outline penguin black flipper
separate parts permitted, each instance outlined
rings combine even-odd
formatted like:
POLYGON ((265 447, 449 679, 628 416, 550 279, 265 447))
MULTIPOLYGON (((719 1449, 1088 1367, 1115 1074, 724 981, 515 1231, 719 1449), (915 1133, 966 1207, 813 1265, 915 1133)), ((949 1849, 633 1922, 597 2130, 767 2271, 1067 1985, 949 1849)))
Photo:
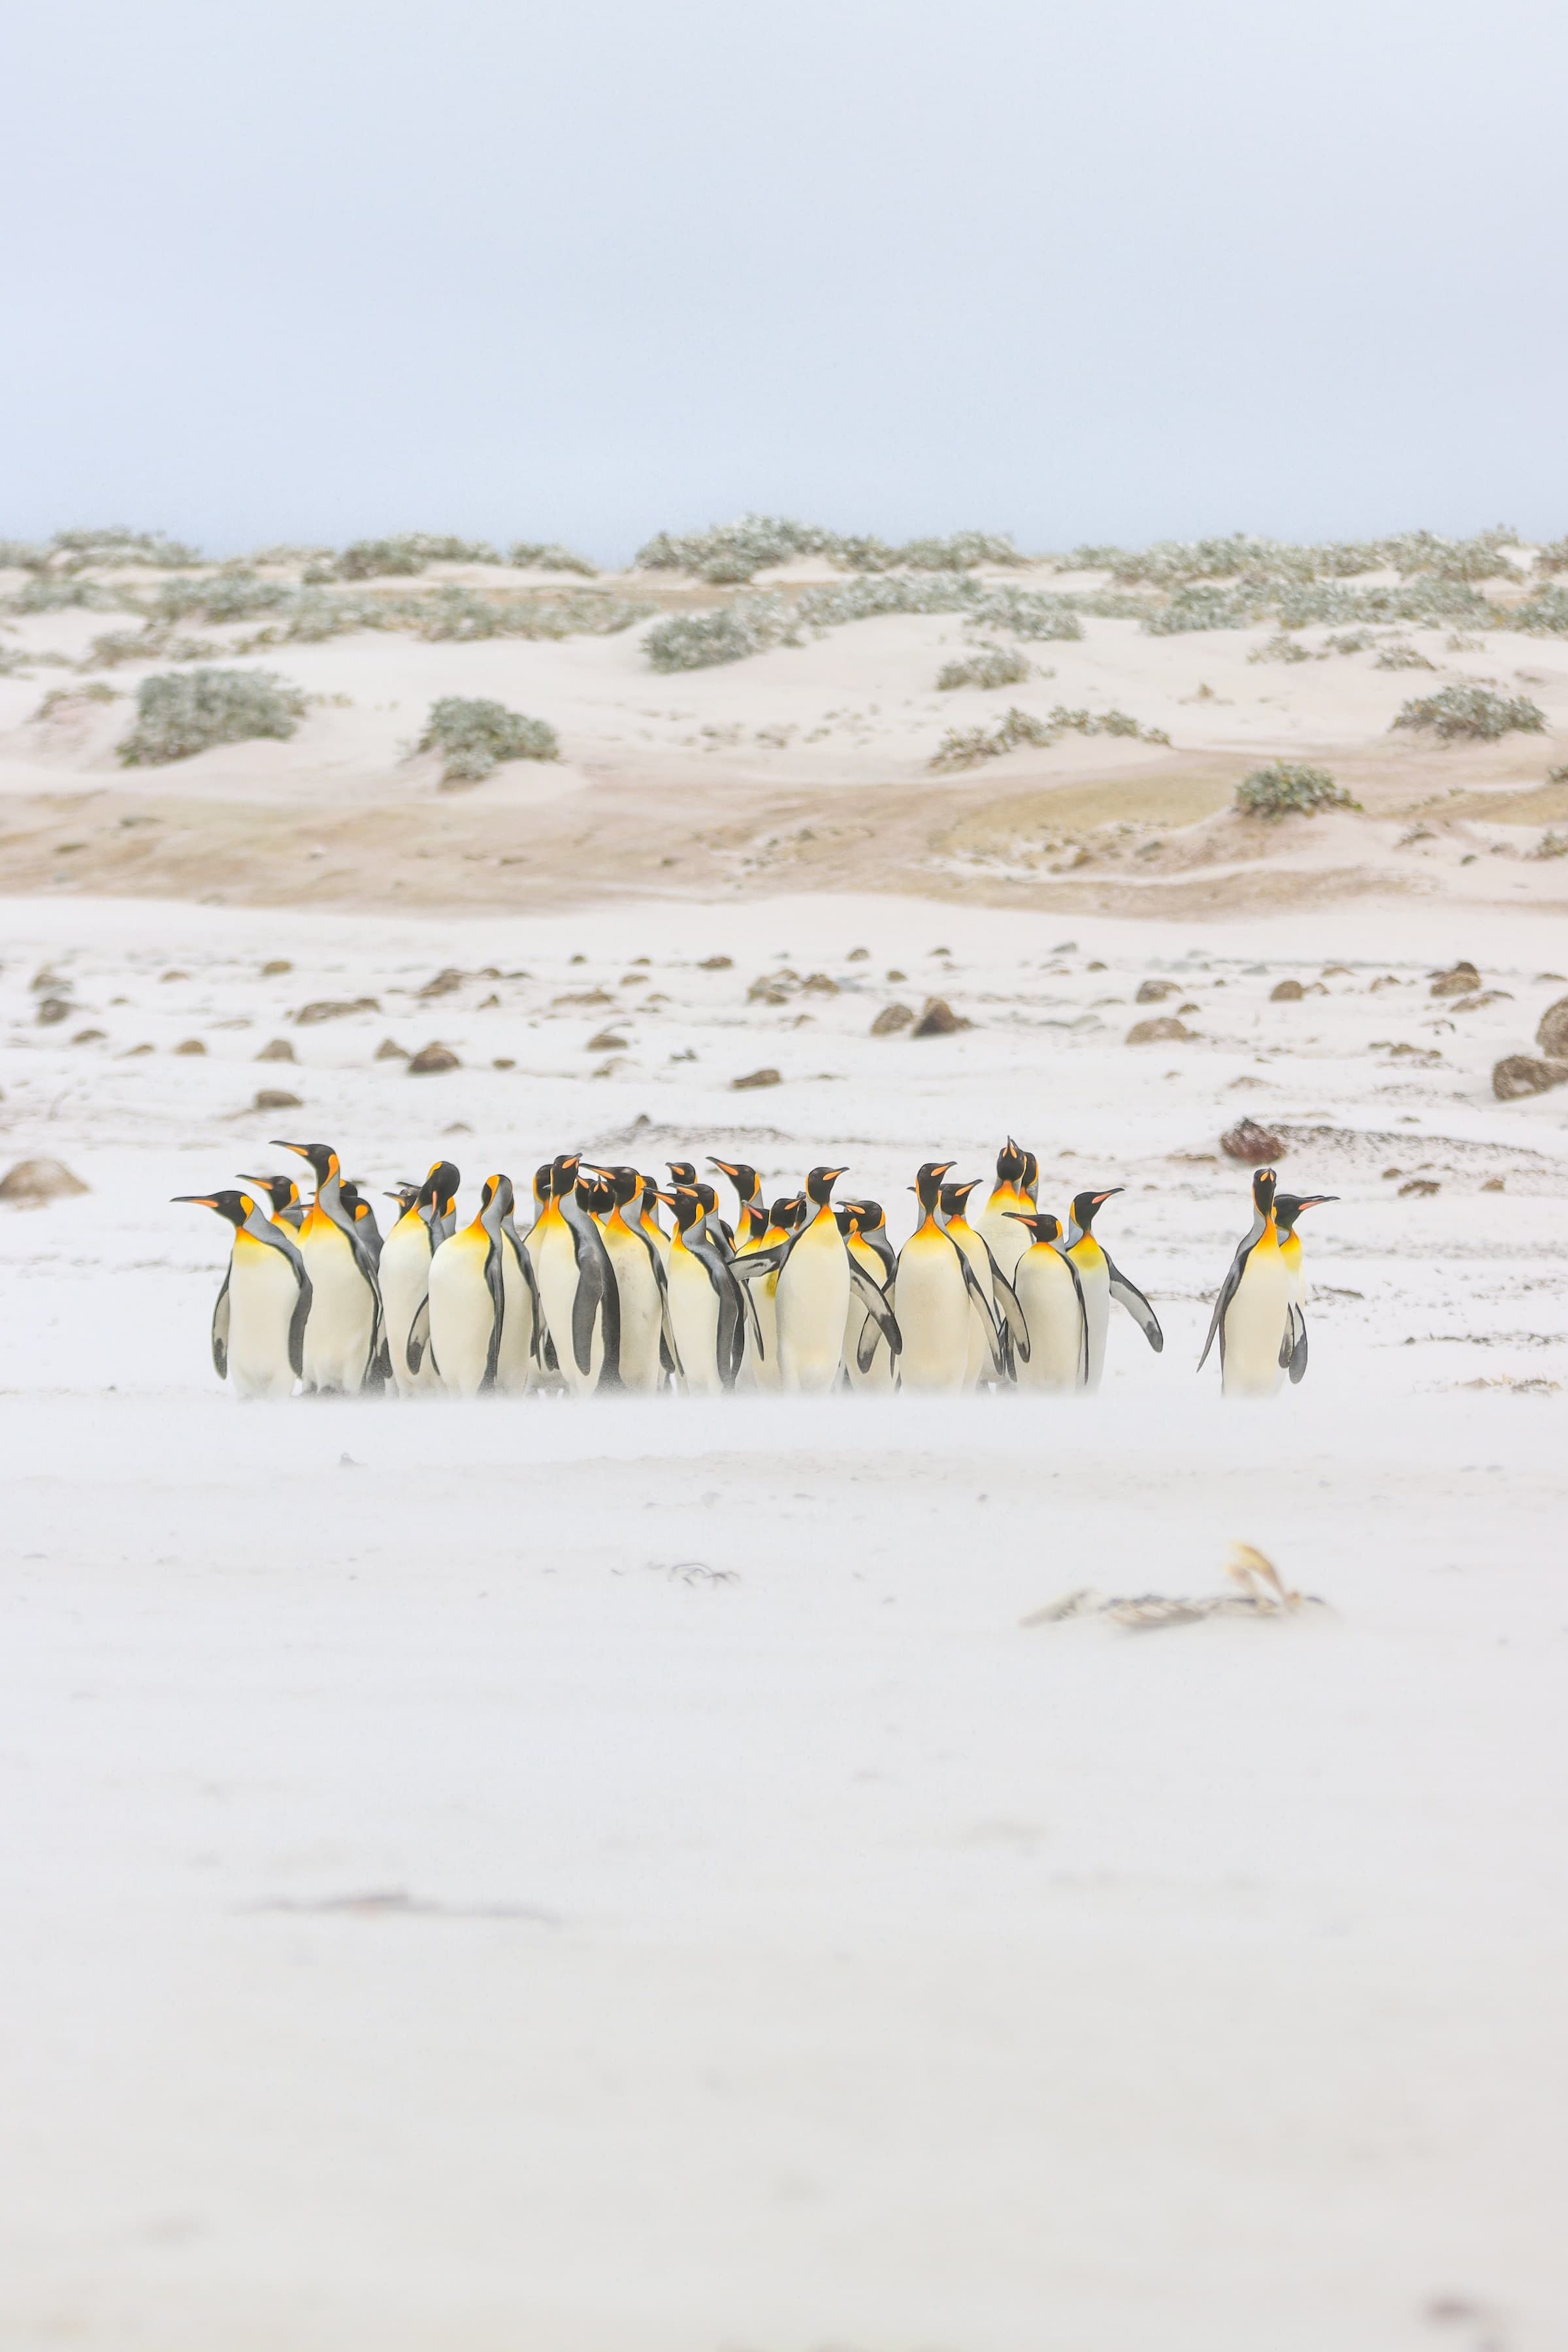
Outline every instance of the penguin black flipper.
POLYGON ((211 1348, 214 1366, 219 1379, 227 1379, 231 1305, 229 1295, 231 1269, 226 1268, 221 1286, 215 1304, 211 1327, 211 1348))
POLYGON ((313 1301, 313 1289, 301 1260, 295 1268, 300 1291, 290 1321, 288 1341, 288 1352, 290 1368, 297 1378, 303 1379, 303 1346, 305 1331, 313 1301))
POLYGON ((1072 1277, 1079 1312, 1079 1340, 1077 1379, 1079 1388, 1088 1386, 1089 1363, 1089 1348, 1087 1305, 1079 1267, 1068 1251, 1058 1251, 1072 1277))
MULTIPOLYGON (((1002 1301, 1003 1310, 1014 1350, 1019 1360, 1028 1363, 1030 1356, 1030 1343, 1026 1321, 1013 1285, 1002 1272, 987 1244, 987 1254, 994 1293, 1002 1301)), ((1113 1287, 1116 1277, 1112 1273, 1113 1287)))
POLYGON ((994 1309, 986 1299, 965 1254, 954 1241, 953 1245, 974 1312, 981 1320, 984 1329, 994 1373, 1001 1374, 1004 1369, 1002 1351, 994 1309))
POLYGON ((767 1248, 742 1254, 732 1260, 733 1270, 740 1278, 748 1283, 763 1275, 782 1270, 793 1245, 794 1236, 788 1236, 784 1240, 767 1248))
POLYGON ((1215 1305, 1208 1333, 1196 1369, 1201 1371, 1217 1335, 1219 1341, 1221 1368, 1223 1372, 1226 1350, 1225 1320, 1230 1304, 1238 1287, 1248 1258, 1255 1244, 1256 1235, 1249 1235, 1238 1247, 1215 1305))
MULTIPOLYGON (((742 1319, 742 1339, 743 1348, 745 1328, 749 1327, 755 1348, 758 1360, 765 1361, 765 1351, 760 1321, 752 1293, 748 1285, 734 1281, 735 1295, 743 1310, 742 1319)), ((738 1261, 731 1259, 729 1264, 732 1281, 734 1267, 738 1261)))
POLYGON ((595 1325, 605 1303, 605 1292, 601 1268, 591 1253, 579 1252, 577 1262, 578 1282, 572 1310, 572 1349, 578 1370, 585 1375, 591 1370, 593 1336, 595 1325))
POLYGON ((1304 1376, 1308 1366, 1308 1346, 1307 1328, 1304 1315, 1300 1308, 1293 1306, 1291 1311, 1296 1329, 1296 1334, 1289 1359, 1289 1374, 1291 1384, 1299 1384, 1304 1376))
POLYGON ((405 1345, 405 1356, 411 1373, 416 1375, 427 1352, 431 1352, 431 1360, 434 1367, 435 1360, 430 1349, 428 1295, 421 1301, 412 1319, 405 1345))
POLYGON ((1120 1270, 1106 1254, 1110 1297, 1124 1307, 1142 1328, 1152 1350, 1159 1354, 1163 1349, 1163 1334, 1155 1313, 1146 1297, 1120 1270))
POLYGON ((527 1251, 510 1219, 503 1220, 501 1228, 527 1291, 531 1308, 531 1335, 529 1351, 530 1359, 536 1362, 542 1361, 542 1341, 544 1326, 537 1282, 527 1251))
MULTIPOLYGON (((885 1295, 873 1281, 866 1270, 850 1259, 851 1288, 867 1310, 869 1327, 874 1324, 877 1332, 888 1344, 890 1356, 895 1360, 901 1354, 902 1345, 901 1332, 893 1311, 885 1295)), ((859 1364, 860 1351, 858 1348, 857 1358, 862 1372, 868 1368, 869 1355, 859 1364)))
POLYGON ((486 1368, 480 1382, 480 1392, 486 1392, 494 1389, 502 1339, 505 1309, 503 1271, 500 1246, 492 1236, 486 1258, 484 1275, 492 1303, 492 1327, 487 1352, 486 1368))

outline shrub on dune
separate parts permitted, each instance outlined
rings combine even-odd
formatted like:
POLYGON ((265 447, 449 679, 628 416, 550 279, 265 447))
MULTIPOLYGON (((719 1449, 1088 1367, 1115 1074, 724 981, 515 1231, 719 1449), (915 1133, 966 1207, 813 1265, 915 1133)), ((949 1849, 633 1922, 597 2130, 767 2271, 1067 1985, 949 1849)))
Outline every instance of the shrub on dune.
POLYGON ((433 702, 417 751, 437 751, 443 757, 442 785, 453 787, 482 782, 500 764, 524 759, 552 761, 560 757, 559 739, 546 721, 509 711, 505 706, 494 700, 449 697, 433 702))
POLYGON ((1408 701, 1391 723, 1393 729, 1429 730, 1445 741, 1497 740, 1510 731, 1540 732, 1545 728, 1545 713, 1527 697, 1507 698, 1479 685, 1449 685, 1436 695, 1408 701))
POLYGON ((514 569, 531 569, 573 572, 587 578, 597 578, 597 568, 586 558, 561 544, 518 541, 511 544, 507 560, 514 569))
POLYGON ((118 747, 118 756, 125 766, 168 763, 225 743, 264 738, 285 739, 291 736, 305 708, 305 695, 289 682, 269 672, 200 667, 184 673, 161 673, 142 680, 138 689, 136 724, 118 747))
POLYGON ((411 576, 420 573, 433 562, 499 564, 501 560, 497 551, 485 542, 470 541, 450 535, 408 532, 377 540, 365 540, 351 543, 337 556, 334 568, 339 578, 351 581, 384 576, 411 576))
POLYGON ((1236 806, 1240 813, 1273 822, 1293 813, 1310 816, 1325 808, 1358 808, 1361 804, 1323 769, 1281 761, 1274 761, 1250 773, 1237 788, 1236 806))
POLYGON ((1027 659, 1015 649, 984 646, 964 659, 949 662, 941 668, 936 682, 939 690, 948 691, 969 688, 994 689, 1026 680, 1032 668, 1027 659))

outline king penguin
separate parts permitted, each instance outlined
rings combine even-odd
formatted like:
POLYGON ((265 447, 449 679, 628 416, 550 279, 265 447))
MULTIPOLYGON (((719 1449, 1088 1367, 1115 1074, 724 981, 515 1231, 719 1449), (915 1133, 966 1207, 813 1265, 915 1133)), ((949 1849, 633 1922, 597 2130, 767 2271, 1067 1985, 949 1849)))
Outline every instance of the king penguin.
POLYGON ((1119 1186, 1097 1192, 1080 1191, 1072 1202, 1067 1246, 1079 1276, 1085 1304, 1089 1349, 1088 1376, 1083 1385, 1091 1392, 1099 1390, 1102 1376, 1110 1303, 1113 1298, 1134 1318, 1156 1354, 1163 1349, 1163 1335, 1155 1314, 1145 1297, 1121 1273, 1092 1231, 1094 1216, 1105 1202, 1125 1189, 1119 1186))
POLYGON ((1291 1349, 1288 1372, 1292 1384, 1299 1384, 1307 1370, 1308 1352, 1301 1242, 1294 1228, 1299 1215, 1308 1209, 1327 1203, 1339 1196, 1302 1196, 1276 1194, 1274 1207, 1281 1255, 1286 1263, 1290 1286, 1289 1326, 1291 1349))
POLYGON ((292 1178, 285 1175, 263 1176, 239 1171, 240 1182, 256 1186, 268 1196, 273 1220, 287 1227, 290 1234, 296 1236, 306 1213, 306 1206, 301 1198, 299 1186, 292 1178))
POLYGON ((841 1169, 821 1167, 811 1171, 805 1189, 811 1213, 794 1237, 780 1268, 775 1296, 779 1385, 785 1392, 825 1393, 838 1381, 852 1282, 851 1260, 832 1208, 831 1192, 841 1169))
POLYGON ((316 1178, 316 1195, 300 1229, 299 1244, 313 1290, 313 1302, 305 1334, 303 1377, 306 1390, 359 1394, 372 1374, 380 1349, 381 1304, 375 1267, 353 1219, 341 1201, 341 1168, 337 1154, 326 1144, 292 1144, 273 1139, 279 1148, 290 1150, 309 1162, 316 1178))
POLYGON ((485 1179, 478 1215, 444 1243, 430 1260, 428 1298, 416 1318, 408 1350, 411 1362, 418 1357, 420 1327, 428 1328, 429 1351, 447 1393, 468 1399, 495 1387, 505 1319, 502 1220, 512 1209, 512 1188, 509 1178, 497 1174, 485 1179))
POLYGON ((391 1373, 400 1396, 437 1392, 442 1383, 425 1353, 416 1372, 409 1363, 408 1344, 416 1317, 427 1297, 432 1259, 448 1230, 447 1221, 454 1214, 460 1171, 447 1160, 434 1163, 420 1187, 400 1187, 396 1198, 410 1191, 408 1204, 385 1238, 378 1268, 391 1373))
POLYGON ((220 1379, 228 1378, 241 1399, 289 1397, 303 1369, 305 1336, 312 1306, 312 1290, 301 1252, 289 1231, 264 1214, 252 1195, 226 1189, 208 1196, 176 1196, 179 1201, 213 1209, 235 1229, 230 1261, 213 1311, 211 1339, 213 1364, 220 1379))
POLYGON ((573 1395, 618 1384, 619 1314, 614 1275, 603 1236, 590 1213, 575 1197, 579 1154, 559 1155, 550 1166, 549 1192, 527 1242, 545 1319, 562 1375, 573 1395))
MULTIPOLYGON (((886 1296, 896 1271, 896 1257, 887 1235, 882 1205, 875 1201, 864 1200, 841 1204, 837 1213, 850 1259, 886 1296)), ((847 1384, 856 1391, 889 1392, 896 1383, 893 1357, 882 1342, 879 1331, 868 1331, 869 1311, 858 1289, 851 1295, 846 1323, 843 1356, 847 1384)))
POLYGON ((1282 1384, 1294 1350, 1292 1280, 1289 1265, 1280 1247, 1275 1209, 1277 1177, 1273 1170, 1260 1169, 1254 1173, 1252 1187, 1254 1215, 1251 1228, 1237 1248, 1216 1300, 1198 1370, 1218 1337, 1223 1392, 1226 1397, 1258 1398, 1274 1395, 1282 1384))
POLYGON ((1037 1181, 1037 1160, 1009 1136, 996 1160, 996 1183, 973 1223, 1005 1276, 1011 1277, 1018 1257, 1029 1244, 1026 1230, 1016 1220, 1034 1213, 1037 1181))
POLYGON ((643 1192, 643 1179, 635 1168, 618 1167, 599 1172, 611 1189, 611 1209, 601 1222, 601 1232, 613 1271, 619 1307, 620 1329, 619 1368, 622 1383, 630 1392, 651 1395, 659 1390, 667 1360, 676 1353, 668 1338, 667 1280, 663 1255, 637 1214, 643 1192))
POLYGON ((668 1283, 668 1315, 674 1354, 679 1365, 684 1391, 689 1395, 716 1396, 734 1387, 744 1353, 746 1305, 731 1260, 708 1234, 709 1213, 698 1186, 680 1185, 663 1197, 674 1212, 677 1228, 671 1242, 668 1283))
POLYGON ((975 1310, 972 1303, 973 1271, 940 1220, 942 1181, 953 1162, 921 1164, 914 1186, 921 1214, 919 1225, 899 1253, 893 1297, 903 1344, 900 1365, 900 1385, 915 1392, 958 1393, 965 1385, 970 1355, 970 1326, 975 1310))
POLYGON ((1027 1356, 1021 1359, 1017 1377, 1020 1385, 1058 1393, 1070 1393, 1087 1386, 1089 1365, 1088 1327, 1083 1286, 1077 1265, 1064 1245, 1063 1228, 1054 1213, 1010 1212, 1026 1243, 1014 1270, 1014 1287, 1030 1339, 1027 1356))

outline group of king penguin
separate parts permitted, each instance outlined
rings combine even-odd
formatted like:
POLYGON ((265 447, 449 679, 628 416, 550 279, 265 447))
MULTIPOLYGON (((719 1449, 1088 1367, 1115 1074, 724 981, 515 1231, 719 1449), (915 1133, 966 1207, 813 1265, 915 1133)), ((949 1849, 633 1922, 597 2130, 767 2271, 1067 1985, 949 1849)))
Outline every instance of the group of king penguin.
MULTIPOLYGON (((593 1165, 568 1152, 537 1169, 531 1222, 520 1231, 514 1186, 504 1173, 486 1177, 473 1220, 458 1224, 458 1170, 446 1159, 390 1193, 399 1213, 384 1238, 373 1209, 327 1144, 278 1143, 310 1165, 313 1199, 289 1175, 242 1176, 244 1189, 177 1198, 214 1211, 234 1229, 231 1255, 211 1320, 214 1368, 244 1398, 396 1391, 400 1395, 679 1391, 700 1396, 740 1389, 816 1394, 839 1389, 950 1394, 1006 1383, 1062 1394, 1099 1389, 1112 1302, 1125 1308, 1157 1353, 1164 1339, 1153 1309, 1095 1237, 1095 1215, 1122 1187, 1079 1192, 1063 1221, 1037 1209, 1038 1160, 1008 1138, 984 1211, 967 1215, 979 1180, 950 1181, 953 1162, 925 1162, 916 1173, 916 1230, 896 1252, 878 1202, 833 1200, 843 1168, 816 1167, 798 1193, 769 1202, 754 1167, 711 1160, 738 1199, 733 1223, 693 1162, 670 1162, 668 1187, 632 1167, 593 1165)), ((1254 1221, 1220 1291, 1200 1367, 1217 1336, 1226 1395, 1268 1395, 1306 1370, 1307 1341, 1297 1216, 1331 1196, 1280 1196, 1272 1170, 1253 1178, 1254 1221)))

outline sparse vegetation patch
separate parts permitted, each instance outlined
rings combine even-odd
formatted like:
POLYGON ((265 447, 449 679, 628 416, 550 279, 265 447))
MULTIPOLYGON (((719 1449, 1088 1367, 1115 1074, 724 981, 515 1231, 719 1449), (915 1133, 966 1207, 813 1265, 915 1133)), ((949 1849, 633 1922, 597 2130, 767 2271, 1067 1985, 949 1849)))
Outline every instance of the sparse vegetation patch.
POLYGON ((349 582, 384 576, 413 576, 424 572, 432 562, 498 564, 502 561, 496 550, 485 542, 465 541, 456 536, 412 532, 351 543, 337 555, 334 567, 337 577, 349 582))
POLYGON ((940 671, 936 682, 939 690, 948 691, 969 688, 990 690, 1026 681, 1031 673, 1031 664, 1015 649, 985 645, 964 659, 946 663, 940 671))
POLYGON ((802 556, 823 555, 844 570, 867 573, 896 570, 964 572, 980 562, 1011 565, 1025 562, 1009 537, 973 530, 891 545, 874 537, 843 535, 786 518, 745 515, 734 522, 688 534, 658 533, 638 551, 634 562, 638 570, 684 570, 716 584, 744 584, 761 571, 802 556))
POLYGON ((511 568, 544 570, 573 572, 587 578, 597 577, 597 568, 587 559, 562 544, 517 541, 510 546, 507 560, 511 568))
POLYGON ((1013 706, 994 728, 950 729, 929 764, 934 770, 949 772, 969 768, 1027 744, 1042 748, 1049 747, 1067 730, 1089 736, 1105 733, 1168 746, 1170 739, 1163 730, 1143 728, 1137 720, 1116 709, 1095 715, 1087 709, 1072 710, 1058 705, 1044 719, 1013 706))
POLYGON ((225 743, 261 738, 285 739, 291 736, 305 708, 305 697, 295 686, 269 672, 200 667, 187 672, 157 674, 143 680, 138 690, 136 724, 117 748, 120 761, 127 766, 167 763, 225 743))
POLYGON ((1338 807, 1355 809, 1361 804, 1323 769, 1276 760, 1251 772, 1237 788, 1236 807, 1243 814, 1275 822, 1292 813, 1310 816, 1321 809, 1338 807))
POLYGON ((1540 732, 1545 726, 1545 713, 1527 697, 1505 698, 1480 685, 1450 685, 1431 697, 1407 701, 1391 725, 1394 729, 1431 730, 1444 741, 1496 740, 1510 731, 1540 732))
POLYGON ((559 741, 553 729, 545 721, 510 711, 501 703, 481 698, 445 698, 434 702, 417 748, 421 751, 437 751, 443 756, 443 786, 454 787, 479 782, 502 763, 526 759, 552 761, 560 758, 559 741))

